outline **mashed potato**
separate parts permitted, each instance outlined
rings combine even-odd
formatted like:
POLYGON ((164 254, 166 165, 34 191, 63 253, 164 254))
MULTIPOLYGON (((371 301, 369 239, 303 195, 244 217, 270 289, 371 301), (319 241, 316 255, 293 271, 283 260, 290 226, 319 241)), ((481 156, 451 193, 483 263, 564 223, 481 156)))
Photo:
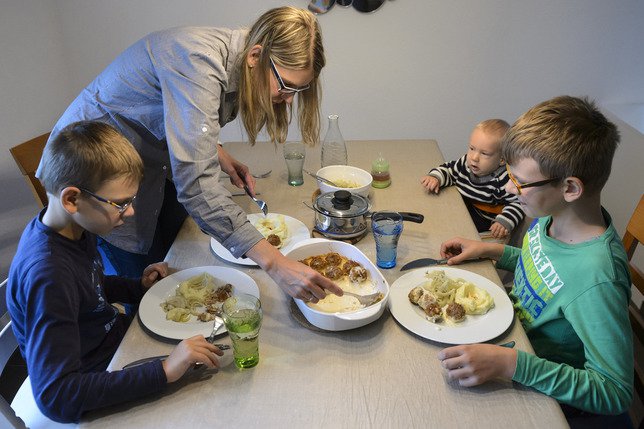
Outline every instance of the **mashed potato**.
POLYGON ((258 230, 271 244, 277 248, 281 248, 284 244, 288 237, 288 229, 283 215, 275 215, 259 219, 254 225, 258 230))
POLYGON ((331 181, 337 185, 337 187, 344 188, 357 188, 361 186, 356 182, 351 180, 341 179, 334 179, 331 181))

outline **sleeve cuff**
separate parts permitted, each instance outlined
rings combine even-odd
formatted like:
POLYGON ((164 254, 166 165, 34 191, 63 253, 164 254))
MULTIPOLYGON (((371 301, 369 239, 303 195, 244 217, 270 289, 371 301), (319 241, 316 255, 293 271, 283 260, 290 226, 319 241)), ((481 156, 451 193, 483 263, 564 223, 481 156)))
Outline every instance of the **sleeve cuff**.
POLYGON ((512 262, 512 254, 511 247, 507 245, 504 245, 504 249, 501 258, 497 261, 496 266, 498 268, 511 271, 515 268, 512 262))
POLYGON ((517 359, 515 371, 512 377, 512 380, 519 383, 524 384, 525 380, 525 369, 527 362, 528 357, 526 352, 521 350, 517 350, 517 359))
POLYGON ((257 243, 265 237, 249 222, 246 222, 239 228, 232 233, 225 241, 221 243, 224 247, 228 249, 234 257, 239 258, 247 253, 257 243))
POLYGON ((514 229, 514 225, 507 220, 509 219, 507 219, 501 215, 497 215, 495 218, 495 222, 499 223, 510 232, 514 229))

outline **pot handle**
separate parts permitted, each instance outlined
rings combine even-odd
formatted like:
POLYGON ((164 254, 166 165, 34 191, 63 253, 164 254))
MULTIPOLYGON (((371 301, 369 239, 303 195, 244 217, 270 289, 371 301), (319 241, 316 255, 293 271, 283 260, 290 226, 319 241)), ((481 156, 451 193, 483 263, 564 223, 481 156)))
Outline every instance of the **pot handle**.
POLYGON ((310 209, 317 212, 317 210, 315 208, 305 201, 302 201, 303 204, 310 209))
POLYGON ((416 223, 422 223, 424 220, 424 215, 423 215, 419 213, 407 212, 398 212, 402 217, 404 221, 410 221, 416 223))
POLYGON ((381 302, 377 303, 359 311, 351 313, 337 313, 333 314, 340 319, 347 320, 353 320, 362 319, 370 317, 378 312, 384 303, 382 300, 381 302))

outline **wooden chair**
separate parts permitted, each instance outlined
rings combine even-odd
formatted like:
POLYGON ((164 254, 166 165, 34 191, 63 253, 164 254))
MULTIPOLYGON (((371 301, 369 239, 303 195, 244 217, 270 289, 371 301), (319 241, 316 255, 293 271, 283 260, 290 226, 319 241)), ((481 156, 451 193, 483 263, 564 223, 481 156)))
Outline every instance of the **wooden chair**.
MULTIPOLYGON (((12 330, 11 323, 4 299, 7 279, 0 284, 0 294, 2 298, 0 301, 0 375, 2 374, 9 359, 14 352, 18 347, 17 341, 12 330)), ((26 428, 23 420, 16 415, 14 410, 6 399, 0 396, 0 427, 15 428, 26 428)))
POLYGON ((40 161, 46 143, 49 137, 50 133, 46 133, 21 144, 11 148, 10 151, 17 165, 30 187, 37 201, 44 207, 47 203, 47 197, 45 189, 39 180, 35 177, 35 173, 40 161))
MULTIPOLYGON (((644 195, 642 195, 636 208, 626 227, 626 231, 623 237, 623 244, 626 250, 629 261, 629 266, 633 285, 638 289, 640 293, 644 294, 644 275, 641 269, 634 264, 633 258, 638 244, 644 243, 644 195)), ((629 306, 629 315, 634 335, 640 344, 644 344, 644 322, 643 309, 637 307, 632 300, 629 306)), ((643 357, 637 352, 638 344, 636 344, 635 367, 635 392, 644 403, 644 368, 642 364, 643 357)))

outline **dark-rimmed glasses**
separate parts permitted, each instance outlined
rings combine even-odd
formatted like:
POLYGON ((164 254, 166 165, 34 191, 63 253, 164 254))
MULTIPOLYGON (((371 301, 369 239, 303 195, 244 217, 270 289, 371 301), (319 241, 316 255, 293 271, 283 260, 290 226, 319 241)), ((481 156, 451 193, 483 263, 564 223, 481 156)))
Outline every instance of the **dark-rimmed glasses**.
POLYGON ((276 68, 275 64, 271 57, 269 57, 271 68, 275 77, 279 87, 278 91, 280 94, 289 95, 299 93, 306 90, 310 88, 310 85, 306 85, 299 88, 293 88, 286 85, 280 75, 276 68))
POLYGON ((522 189, 533 187, 537 187, 560 180, 559 178, 553 178, 532 182, 522 184, 518 182, 516 178, 512 174, 509 168, 508 163, 505 166, 509 178, 517 189, 517 194, 521 196, 522 189))
POLYGON ((79 188, 81 191, 91 196, 97 200, 101 202, 109 204, 113 206, 118 209, 118 214, 123 214, 134 202, 136 198, 136 194, 133 198, 123 204, 119 204, 110 200, 99 196, 88 190, 84 188, 79 188))

